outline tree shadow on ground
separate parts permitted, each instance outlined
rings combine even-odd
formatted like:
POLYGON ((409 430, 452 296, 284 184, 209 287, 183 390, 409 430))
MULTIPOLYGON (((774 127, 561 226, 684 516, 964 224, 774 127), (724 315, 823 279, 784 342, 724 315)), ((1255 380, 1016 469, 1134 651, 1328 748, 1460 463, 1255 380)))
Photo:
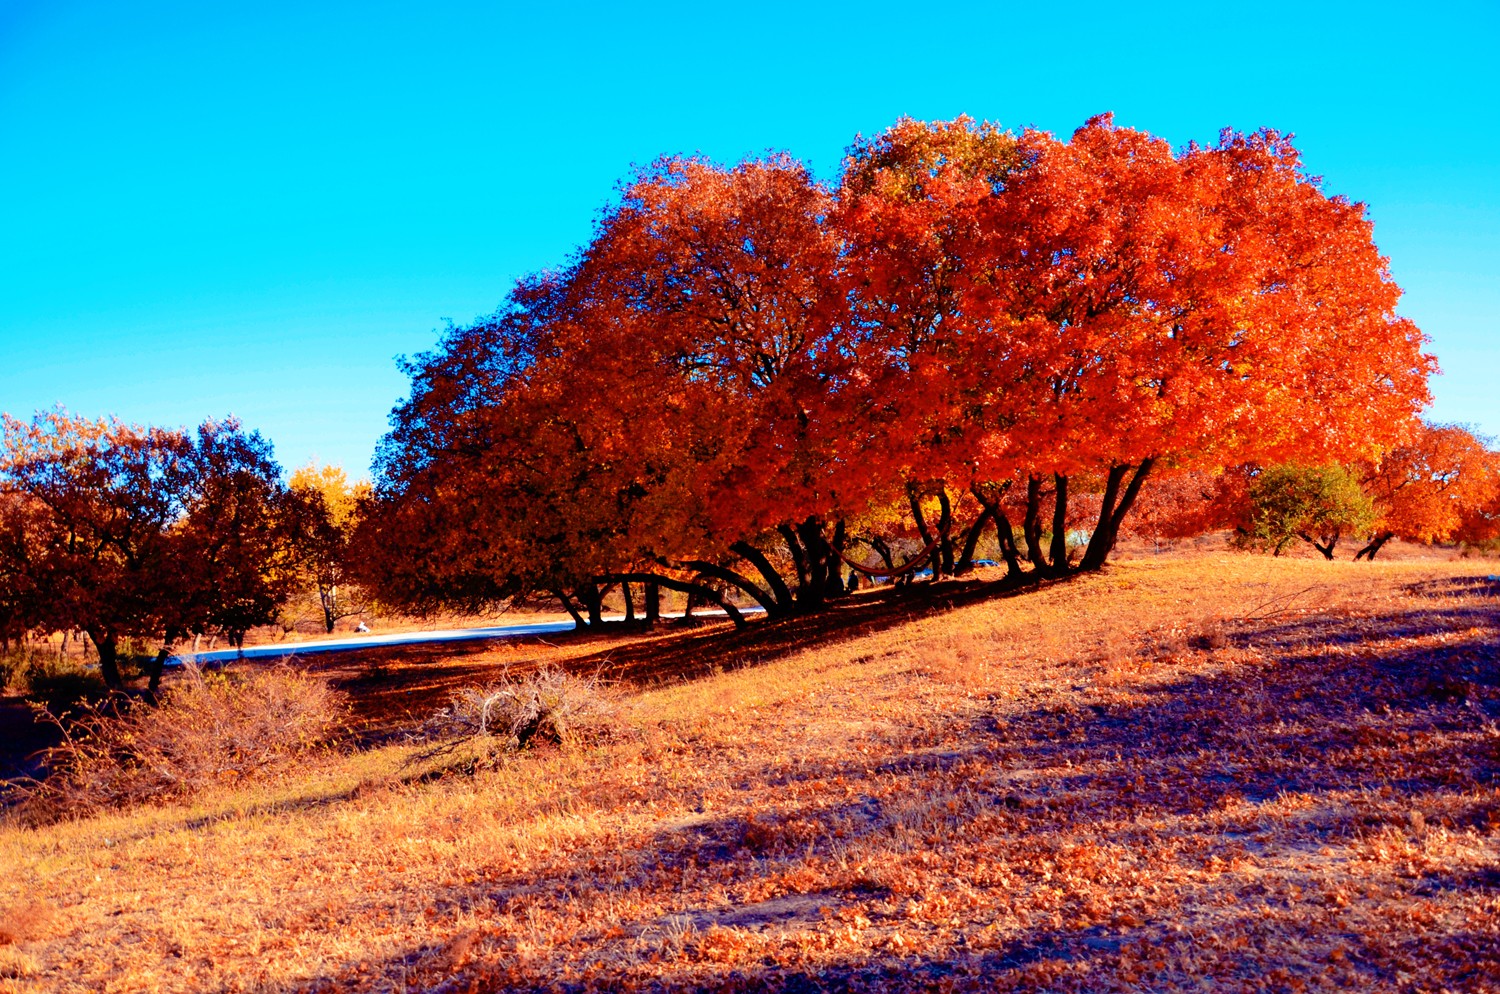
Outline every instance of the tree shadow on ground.
MULTIPOLYGON (((585 842, 562 858, 480 884, 434 892, 435 921, 484 918, 497 924, 469 935, 459 956, 451 939, 408 950, 375 970, 425 990, 789 991, 1139 989, 1212 982, 1236 989, 1495 989, 1500 977, 1493 953, 1500 932, 1459 911, 1500 900, 1500 880, 1492 866, 1423 861, 1419 811, 1445 832, 1466 832, 1493 849, 1500 826, 1500 751, 1489 737, 1500 712, 1500 612, 1465 591, 1408 616, 1247 621, 1217 636, 1195 675, 1105 689, 947 718, 956 747, 918 749, 910 737, 882 741, 879 753, 786 768, 743 765, 734 787, 756 806, 680 817, 640 836, 585 842), (1345 894, 1304 864, 1374 844, 1409 849, 1409 859, 1368 892, 1345 894), (1119 851, 1119 867, 1155 867, 1107 889, 1115 908, 1089 912, 1088 882, 1052 875, 1072 853, 1103 846, 1119 851), (958 926, 913 915, 910 908, 961 886, 980 895, 985 908, 958 926), (516 933, 527 920, 578 919, 580 908, 615 908, 615 913, 581 924, 567 943, 524 942, 516 933), (833 956, 811 952, 856 908, 866 917, 856 951, 833 956), (737 904, 732 895, 788 879, 806 880, 805 890, 737 904), (839 786, 802 795, 786 790, 795 780, 839 786), (1405 919, 1381 916, 1407 907, 1426 909, 1405 919), (864 854, 853 866, 840 867, 852 846, 864 854)), ((358 987, 360 962, 308 984, 308 990, 358 987)), ((664 809, 694 810, 691 792, 657 798, 664 809)), ((627 801, 592 797, 606 820, 627 801)))
POLYGON ((1016 583, 1004 580, 969 579, 858 592, 815 613, 777 619, 758 618, 737 630, 721 619, 686 628, 668 622, 651 631, 620 623, 599 629, 481 643, 378 647, 308 657, 305 666, 328 675, 335 687, 350 693, 358 718, 375 738, 385 729, 428 715, 460 687, 528 671, 559 648, 578 650, 559 665, 570 671, 640 687, 675 682, 772 661, 820 644, 876 633, 903 625, 917 617, 1034 590, 1058 581, 1016 583), (475 662, 475 654, 503 646, 508 649, 506 660, 475 662))

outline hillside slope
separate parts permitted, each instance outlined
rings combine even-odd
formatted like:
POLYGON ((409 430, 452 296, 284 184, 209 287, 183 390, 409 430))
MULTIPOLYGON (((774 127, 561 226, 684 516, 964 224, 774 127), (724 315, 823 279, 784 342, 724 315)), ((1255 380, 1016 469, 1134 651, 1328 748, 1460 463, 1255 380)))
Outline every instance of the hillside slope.
POLYGON ((220 789, 187 805, 159 806, 45 827, 0 826, 0 991, 669 989, 896 990, 1500 989, 1500 586, 1486 562, 1330 563, 1215 553, 1125 562, 1101 574, 1007 598, 959 597, 861 617, 859 623, 715 638, 700 632, 503 646, 440 658, 382 655, 376 675, 339 673, 373 732, 437 706, 448 687, 545 662, 621 676, 616 734, 583 748, 541 748, 487 765, 461 745, 445 752, 386 733, 271 785, 220 789))

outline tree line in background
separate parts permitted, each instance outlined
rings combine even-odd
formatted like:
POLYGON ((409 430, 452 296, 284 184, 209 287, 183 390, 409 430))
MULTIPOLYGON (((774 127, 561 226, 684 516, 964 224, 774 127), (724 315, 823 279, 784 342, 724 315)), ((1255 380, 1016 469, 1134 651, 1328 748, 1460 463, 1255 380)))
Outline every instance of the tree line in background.
POLYGON ((1433 365, 1420 331, 1393 311, 1399 296, 1360 205, 1325 195, 1288 139, 1268 130, 1181 150, 1104 117, 1093 119, 1067 140, 962 120, 932 124, 907 120, 852 146, 837 184, 823 184, 787 155, 722 167, 696 159, 665 159, 639 172, 566 266, 522 280, 493 317, 448 330, 437 347, 404 363, 413 383, 377 453, 374 489, 352 487, 340 471, 306 467, 284 482, 266 441, 229 420, 186 432, 42 413, 29 423, 6 418, 0 466, 0 633, 86 631, 109 683, 120 685, 117 650, 129 638, 154 645, 153 688, 171 644, 209 633, 235 641, 299 603, 313 603, 327 630, 371 595, 389 610, 479 609, 521 598, 555 597, 582 626, 600 623, 607 594, 655 621, 663 589, 720 606, 740 625, 751 602, 773 617, 818 609, 869 579, 959 576, 993 553, 1014 584, 1101 568, 1124 533, 1171 537, 1224 528, 1275 553, 1304 538, 1329 556, 1346 535, 1367 540, 1358 556, 1373 558, 1389 539, 1488 541, 1500 530, 1500 459, 1465 429, 1419 422, 1433 365))
POLYGON ((268 441, 231 420, 206 422, 193 432, 74 417, 61 410, 39 414, 29 423, 5 416, 0 454, 0 636, 8 641, 30 632, 80 632, 97 650, 102 677, 112 689, 122 686, 121 650, 138 641, 152 646, 148 686, 155 692, 171 646, 186 639, 211 634, 238 646, 249 629, 276 622, 304 596, 316 596, 328 631, 348 609, 345 575, 358 490, 349 486, 340 470, 303 469, 284 482, 268 441))

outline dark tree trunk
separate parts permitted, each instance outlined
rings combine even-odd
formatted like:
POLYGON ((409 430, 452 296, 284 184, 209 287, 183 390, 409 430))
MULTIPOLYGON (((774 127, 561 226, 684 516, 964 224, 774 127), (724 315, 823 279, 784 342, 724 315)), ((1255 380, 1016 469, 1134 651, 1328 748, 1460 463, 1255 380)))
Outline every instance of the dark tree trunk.
POLYGON ((624 620, 626 624, 633 624, 636 619, 635 607, 631 591, 629 582, 625 581, 621 581, 620 585, 624 606, 624 620))
POLYGON ((1068 477, 1054 473, 1055 490, 1050 554, 1051 562, 1050 573, 1055 576, 1065 575, 1069 567, 1067 544, 1068 477))
POLYGON ((876 537, 869 540, 868 544, 880 557, 885 566, 890 572, 889 576, 893 579, 896 573, 892 549, 883 538, 876 537))
POLYGON ((164 646, 158 652, 153 660, 149 674, 148 691, 149 696, 154 700, 158 694, 166 660, 170 657, 169 649, 164 646))
POLYGON ((602 609, 603 593, 597 580, 584 585, 580 588, 579 597, 586 608, 589 626, 596 629, 602 625, 602 609))
POLYGON ((821 524, 810 517, 797 526, 797 533, 806 558, 806 578, 802 588, 798 593, 798 604, 805 610, 817 610, 823 606, 828 588, 828 554, 827 543, 823 536, 821 524))
POLYGON ((955 567, 955 575, 963 575, 973 569, 973 563, 978 544, 985 528, 993 520, 993 513, 989 506, 982 506, 981 513, 966 531, 962 549, 955 567))
POLYGON ((683 619, 691 618, 695 602, 706 601, 715 604, 723 610, 737 628, 745 626, 746 622, 741 612, 719 592, 706 585, 648 573, 616 574, 606 578, 610 582, 617 582, 623 585, 633 582, 663 587, 686 593, 688 598, 683 619))
POLYGON ((96 631, 90 631, 89 635, 94 643, 99 656, 101 674, 108 689, 113 690, 123 690, 123 682, 118 665, 116 636, 96 631))
POLYGON ((575 625, 575 631, 587 628, 587 623, 574 604, 572 599, 562 589, 555 588, 550 592, 559 600, 573 620, 575 625))
POLYGON ((1041 503, 1042 480, 1038 477, 1030 476, 1028 480, 1025 515, 1023 522, 1023 535, 1027 545, 1027 557, 1036 571, 1043 573, 1047 572, 1048 564, 1042 550, 1041 503))
POLYGON ((955 558, 951 532, 953 519, 951 503, 944 484, 938 491, 940 516, 937 528, 939 540, 939 568, 934 568, 934 581, 939 575, 952 576, 955 570, 955 558))
POLYGON ((758 570, 769 589, 775 604, 783 614, 790 609, 793 602, 791 593, 782 577, 761 551, 747 542, 741 541, 731 546, 731 551, 748 561, 758 570))
POLYGON ((944 551, 942 547, 946 538, 941 529, 944 517, 948 517, 948 523, 951 524, 951 515, 940 516, 939 532, 934 534, 925 517, 921 504, 921 495, 915 483, 908 483, 907 488, 910 508, 924 547, 931 547, 929 559, 933 582, 937 581, 943 574, 944 558, 944 551))
POLYGON ((1110 533, 1110 526, 1113 519, 1115 505, 1119 499, 1122 482, 1129 467, 1123 464, 1111 467, 1107 475, 1105 491, 1101 499, 1099 514, 1091 537, 1079 568, 1086 570, 1097 569, 1102 565, 1106 555, 1104 550, 1114 544, 1114 538, 1110 533))
MULTIPOLYGON (((768 592, 738 572, 716 564, 700 560, 694 560, 680 564, 683 568, 693 570, 701 574, 721 580, 739 588, 753 598, 765 609, 768 616, 774 617, 785 613, 785 608, 768 592)), ((671 565, 664 560, 661 565, 671 565)), ((770 569, 769 562, 766 569, 770 569)))
MULTIPOLYGON (((915 483, 910 481, 907 485, 907 490, 910 509, 922 543, 924 547, 933 545, 933 536, 925 517, 921 504, 921 495, 915 483)), ((940 551, 934 547, 931 554, 932 565, 935 578, 940 568, 940 551)))
MULTIPOLYGON (((997 494, 988 496, 983 488, 977 484, 971 486, 971 492, 996 527, 998 549, 1006 564, 1008 577, 1018 577, 1022 571, 1019 551, 1016 545, 1013 525, 1001 505, 1000 499, 1009 487, 1008 482, 1000 487, 997 494)), ((982 515, 978 524, 981 528, 986 518, 982 515)))
POLYGON ((1109 473, 1097 525, 1080 566, 1081 570, 1096 570, 1102 568, 1117 541, 1123 521, 1137 498, 1142 486, 1154 465, 1154 458, 1148 458, 1133 467, 1129 463, 1112 467, 1109 473), (1127 484, 1124 477, 1134 471, 1127 484))
POLYGON ((1013 526, 1008 516, 998 505, 992 511, 995 521, 999 551, 1006 563, 1008 577, 1019 577, 1022 572, 1019 550, 1016 545, 1013 526))
POLYGON ((660 585, 658 581, 653 580, 644 583, 645 611, 645 626, 651 628, 657 625, 660 615, 660 585))
POLYGON ((839 519, 835 524, 832 542, 824 542, 826 567, 826 598, 837 599, 845 595, 848 591, 843 578, 843 566, 841 556, 847 544, 847 527, 844 519, 839 519))
POLYGON ((810 582, 808 563, 800 540, 795 529, 791 525, 783 524, 778 526, 777 530, 787 545, 798 577, 796 600, 800 605, 803 594, 810 582))
POLYGON ((1311 545, 1328 561, 1334 561, 1334 552, 1341 534, 1336 530, 1331 536, 1322 536, 1322 541, 1307 533, 1298 533, 1298 537, 1311 545))
POLYGON ((1376 536, 1355 554, 1355 561, 1366 559, 1372 561, 1387 542, 1394 537, 1394 533, 1387 531, 1376 536))

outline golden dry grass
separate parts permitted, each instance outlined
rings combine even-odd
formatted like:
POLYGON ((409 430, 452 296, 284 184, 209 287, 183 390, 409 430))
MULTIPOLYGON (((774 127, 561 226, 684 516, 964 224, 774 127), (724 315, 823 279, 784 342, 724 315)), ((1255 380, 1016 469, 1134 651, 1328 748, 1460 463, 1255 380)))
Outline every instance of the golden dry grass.
MULTIPOLYGON (((398 741, 322 761, 278 782, 36 829, 0 826, 0 967, 0 990, 51 991, 661 989, 1500 990, 1500 590, 1490 562, 1330 563, 1206 553, 1126 561, 1106 573, 1016 596, 906 610, 899 625, 861 615, 837 640, 791 649, 769 629, 740 637, 699 633, 492 647, 468 657, 411 657, 474 678, 488 667, 556 664, 661 678, 639 658, 691 659, 690 672, 724 671, 684 682, 621 689, 622 736, 591 748, 538 750, 484 765, 465 753, 398 741)), ((446 684, 392 679, 419 713, 446 684)), ((408 663, 390 654, 380 665, 398 676, 408 663)))

